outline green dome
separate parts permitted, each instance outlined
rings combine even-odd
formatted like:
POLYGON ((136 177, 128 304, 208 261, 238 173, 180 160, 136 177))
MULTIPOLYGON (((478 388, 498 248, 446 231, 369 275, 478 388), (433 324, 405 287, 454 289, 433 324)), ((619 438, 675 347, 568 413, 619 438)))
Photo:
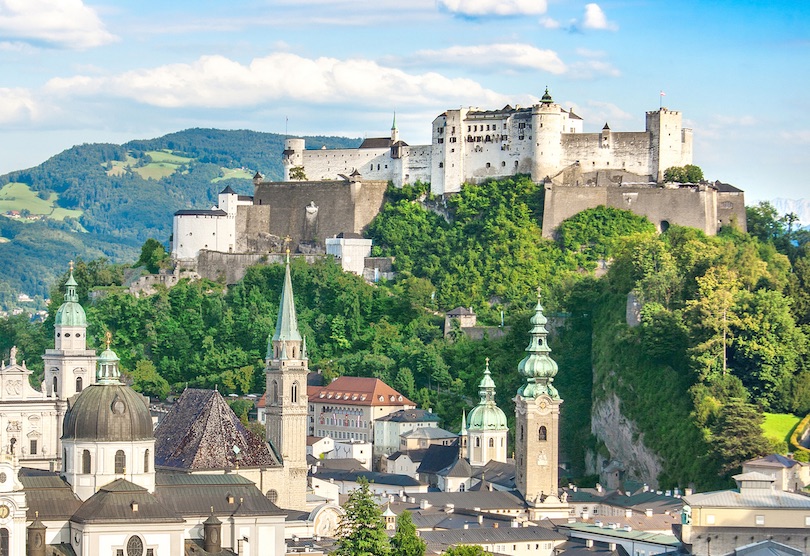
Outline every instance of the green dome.
POLYGON ((501 430, 507 428, 506 416, 502 410, 496 405, 495 396, 495 384, 491 376, 489 366, 489 358, 487 358, 484 376, 479 384, 479 394, 481 397, 479 404, 474 407, 470 413, 467 422, 467 430, 501 430))
POLYGON ((552 104, 553 100, 548 90, 548 87, 546 87, 545 92, 541 99, 541 103, 544 104, 552 104))
POLYGON ((468 422, 468 430, 499 430, 507 428, 507 422, 505 413, 493 403, 489 404, 479 405, 472 409, 469 415, 468 422))
POLYGON ((69 327, 86 327, 86 315, 83 307, 79 304, 76 289, 77 283, 74 279, 72 269, 70 275, 65 285, 65 292, 64 301, 57 311, 55 318, 55 325, 69 327))

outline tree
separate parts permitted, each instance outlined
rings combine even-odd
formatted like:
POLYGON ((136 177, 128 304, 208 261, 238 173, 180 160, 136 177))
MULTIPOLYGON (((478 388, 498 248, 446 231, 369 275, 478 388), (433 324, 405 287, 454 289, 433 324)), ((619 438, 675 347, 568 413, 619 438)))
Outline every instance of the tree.
POLYGON ((291 181, 306 181, 307 179, 303 166, 297 166, 290 169, 290 173, 289 177, 291 181))
POLYGON ((736 398, 730 400, 722 409, 717 420, 710 428, 713 444, 713 450, 720 463, 720 467, 723 473, 728 474, 740 468, 744 461, 767 454, 771 448, 768 442, 763 436, 761 426, 764 421, 764 417, 757 407, 736 398))
POLYGON ((664 182, 689 183, 699 183, 705 179, 701 168, 698 166, 689 164, 682 167, 674 166, 665 170, 664 175, 664 182))
POLYGON ((390 544, 386 532, 381 510, 374 500, 366 479, 359 479, 359 488, 351 492, 344 508, 346 513, 342 518, 339 525, 339 538, 337 542, 337 548, 332 554, 338 556, 388 556, 390 552, 390 544))
POLYGON ((424 556, 426 549, 426 543, 417 535, 415 526, 413 522, 409 511, 404 511, 397 519, 397 524, 395 533, 390 542, 392 556, 424 556))
POLYGON ((158 240, 152 238, 148 238, 142 247, 140 257, 135 266, 145 266, 149 272, 154 274, 159 271, 161 262, 168 256, 164 247, 158 240))
POLYGON ((159 375, 155 366, 150 360, 142 359, 137 362, 134 370, 129 375, 133 382, 132 387, 134 390, 150 397, 154 397, 163 400, 169 394, 170 388, 169 384, 164 378, 159 375))
POLYGON ((452 546, 443 553, 447 556, 493 556, 490 552, 485 551, 480 545, 459 545, 457 546, 452 546))

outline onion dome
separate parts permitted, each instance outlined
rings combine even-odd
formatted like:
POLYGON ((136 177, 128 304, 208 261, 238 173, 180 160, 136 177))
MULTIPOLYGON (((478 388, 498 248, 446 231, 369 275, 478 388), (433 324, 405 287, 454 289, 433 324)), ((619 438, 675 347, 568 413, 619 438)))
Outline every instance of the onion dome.
POLYGON ((538 299, 535 309, 535 313, 530 320, 532 327, 529 332, 531 341, 525 351, 529 352, 518 365, 518 371, 526 380, 526 384, 520 387, 517 393, 525 398, 535 398, 545 393, 553 399, 559 399, 559 394, 552 384, 558 370, 557 364, 550 356, 551 349, 548 347, 547 340, 548 331, 545 327, 548 321, 543 313, 538 292, 538 299))
POLYGON ((508 428, 505 413, 496 405, 495 396, 495 384, 490 375, 489 360, 487 357, 484 376, 479 384, 479 394, 481 397, 480 403, 472 409, 467 420, 467 430, 500 430, 508 428))
POLYGON ((109 332, 107 348, 98 359, 98 382, 85 388, 76 398, 69 402, 69 407, 64 418, 62 439, 114 442, 125 442, 154 439, 153 428, 148 399, 119 381, 118 357, 109 347, 109 332))
POLYGON ((545 92, 541 99, 541 104, 548 105, 552 104, 553 100, 548 90, 548 87, 545 87, 545 92))
POLYGON ((55 325, 70 327, 86 326, 86 315, 84 309, 79 303, 78 295, 76 291, 77 283, 73 275, 73 267, 71 262, 70 275, 65 284, 65 292, 64 301, 57 311, 55 318, 55 325))

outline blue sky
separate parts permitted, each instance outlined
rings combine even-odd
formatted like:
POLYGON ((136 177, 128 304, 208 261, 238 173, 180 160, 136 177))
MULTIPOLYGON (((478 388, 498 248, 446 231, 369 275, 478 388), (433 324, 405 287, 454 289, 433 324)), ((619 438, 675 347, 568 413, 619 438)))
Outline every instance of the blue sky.
POLYGON ((620 0, 595 3, 569 0, 235 0, 176 0, 172 2, 149 0, 0 0, 0 173, 35 165, 73 144, 148 138, 191 127, 243 128, 292 134, 331 134, 355 137, 387 134, 395 109, 401 138, 413 145, 429 142, 431 120, 445 109, 471 105, 489 109, 537 101, 547 85, 555 100, 584 117, 586 131, 598 131, 606 121, 615 132, 643 130, 645 111, 658 109, 661 90, 665 107, 681 111, 695 138, 694 160, 709 179, 719 179, 745 189, 748 200, 810 197, 805 166, 810 148, 810 5, 806 2, 684 1, 620 0))

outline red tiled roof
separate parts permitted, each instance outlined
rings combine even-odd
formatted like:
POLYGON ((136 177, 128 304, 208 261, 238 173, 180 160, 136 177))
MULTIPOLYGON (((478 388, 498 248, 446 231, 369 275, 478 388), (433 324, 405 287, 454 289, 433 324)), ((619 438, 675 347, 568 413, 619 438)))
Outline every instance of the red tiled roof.
POLYGON ((307 392, 310 402, 331 401, 345 405, 376 406, 415 406, 416 404, 380 380, 375 378, 342 376, 336 379, 327 386, 308 386, 307 392))

